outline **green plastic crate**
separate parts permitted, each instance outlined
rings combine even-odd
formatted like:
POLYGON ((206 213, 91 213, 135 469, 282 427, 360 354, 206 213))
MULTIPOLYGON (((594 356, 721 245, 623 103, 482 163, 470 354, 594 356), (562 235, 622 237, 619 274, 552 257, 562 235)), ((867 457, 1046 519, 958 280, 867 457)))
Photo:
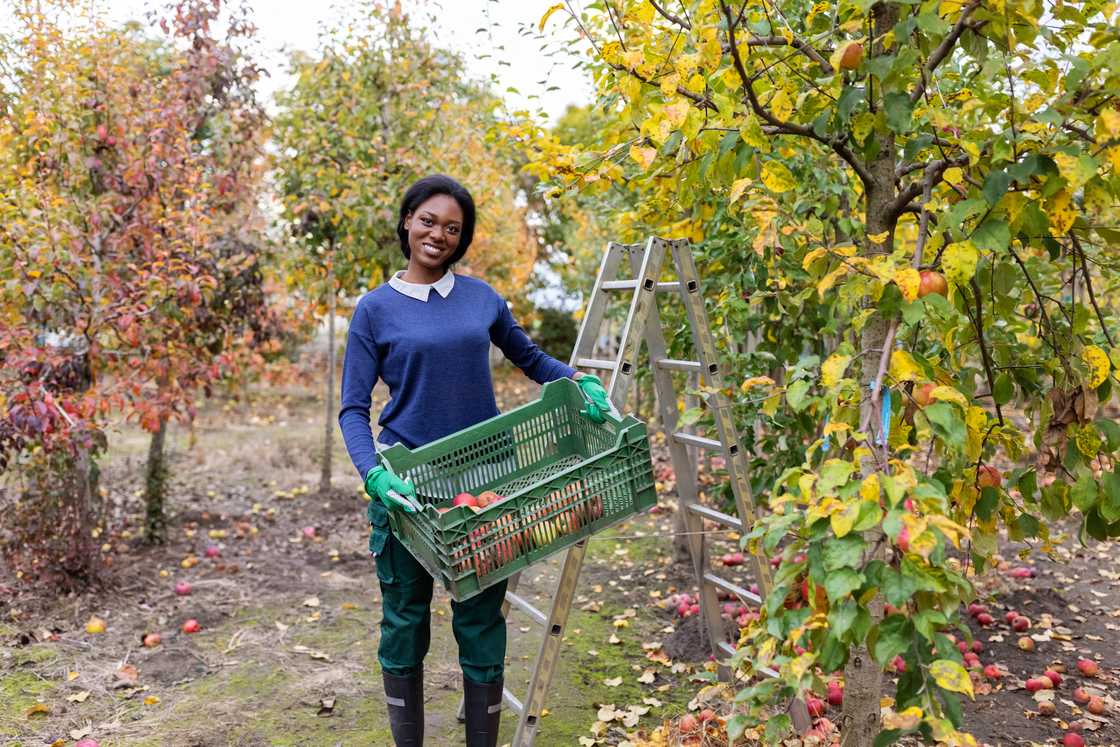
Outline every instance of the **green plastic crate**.
POLYGON ((586 537, 657 503, 646 425, 630 415, 597 424, 579 412, 587 404, 577 384, 567 378, 545 384, 537 400, 416 449, 397 444, 380 453, 383 460, 401 478, 411 478, 424 511, 411 514, 393 510, 388 516, 394 535, 434 577, 442 582, 454 599, 461 601, 586 537), (455 495, 465 491, 477 496, 488 489, 506 498, 479 511, 467 506, 449 508, 455 495))

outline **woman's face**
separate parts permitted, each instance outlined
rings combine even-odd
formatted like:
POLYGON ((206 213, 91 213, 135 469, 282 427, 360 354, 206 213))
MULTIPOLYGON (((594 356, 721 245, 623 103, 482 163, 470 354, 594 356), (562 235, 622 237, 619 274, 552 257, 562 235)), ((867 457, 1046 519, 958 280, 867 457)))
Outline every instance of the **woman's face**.
POLYGON ((411 255, 409 265, 415 264, 429 271, 442 271, 448 260, 458 247, 461 235, 463 220, 462 209, 454 198, 445 194, 436 194, 422 203, 404 219, 404 227, 408 234, 408 241, 411 255))

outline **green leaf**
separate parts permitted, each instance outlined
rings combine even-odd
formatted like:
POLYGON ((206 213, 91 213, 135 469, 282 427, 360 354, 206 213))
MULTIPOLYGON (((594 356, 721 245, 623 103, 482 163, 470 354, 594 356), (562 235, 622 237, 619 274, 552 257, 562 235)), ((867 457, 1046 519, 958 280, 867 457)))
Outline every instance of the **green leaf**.
POLYGON ((829 459, 822 465, 817 486, 818 493, 822 495, 830 494, 843 485, 847 484, 855 468, 853 463, 838 459, 829 459))
POLYGON ((907 603, 918 588, 918 583, 913 577, 893 569, 888 569, 883 572, 882 585, 882 590, 887 601, 895 607, 901 607, 907 603))
POLYGON ((1002 252, 1006 250, 1010 242, 1010 230, 1005 221, 989 218, 976 229, 970 238, 973 245, 978 248, 996 252, 1002 252))
POLYGON ((861 574, 850 568, 845 567, 831 573, 826 577, 825 588, 829 601, 833 603, 848 596, 854 591, 861 587, 864 579, 861 574))
POLYGON ((1087 513, 1097 502, 1100 494, 1097 482, 1089 471, 1085 469, 1081 473, 1076 482, 1071 486, 1070 497, 1074 506, 1083 514, 1087 513))
POLYGON ((863 551, 867 543, 858 535, 849 535, 843 538, 830 541, 824 544, 823 559, 825 570, 831 572, 843 567, 859 568, 863 551))
POLYGON ((811 382, 804 379, 800 379, 789 385, 786 390, 786 399, 792 409, 796 412, 802 411, 808 403, 808 392, 811 387, 811 382))
POLYGON ((792 728, 792 724, 789 714, 781 713, 767 719, 765 731, 765 743, 770 744, 776 744, 780 742, 782 737, 788 734, 792 728))
POLYGON ((911 622, 905 617, 901 615, 892 615, 885 618, 878 626, 878 632, 873 649, 873 655, 875 660, 882 665, 906 651, 910 646, 914 631, 911 622))
POLYGON ((899 92, 891 92, 884 95, 884 105, 887 123, 891 130, 899 134, 904 134, 910 130, 912 118, 912 105, 908 94, 899 92))
POLYGON ((849 651, 849 645, 837 639, 836 635, 830 634, 826 638, 818 657, 817 663, 826 673, 838 671, 844 667, 847 662, 849 651))
POLYGON ((750 724, 746 716, 741 713, 737 713, 727 719, 726 726, 729 741, 733 743, 741 737, 750 724))
POLYGON ((936 435, 944 442, 946 446, 956 451, 961 451, 965 446, 967 434, 967 428, 958 408, 950 403, 938 401, 927 406, 923 411, 925 415, 930 422, 936 435))
POLYGON ((859 608, 855 601, 851 599, 846 599, 840 604, 833 607, 830 611, 828 617, 829 630, 831 634, 842 639, 845 633, 849 630, 856 620, 859 608))
POLYGON ((875 738, 873 743, 873 747, 889 747, 897 742, 903 731, 898 729, 881 731, 875 738))
POLYGON ((930 641, 933 641, 937 631, 947 623, 947 619, 944 613, 939 610, 933 609, 924 609, 913 618, 914 626, 923 637, 930 641))
POLYGON ((1003 405, 1009 402, 1014 394, 1014 383, 1012 378, 1006 374, 999 374, 995 381, 992 392, 995 403, 999 405, 1003 405))
POLYGON ((1002 197, 1006 192, 1010 183, 1011 179, 1010 175, 1002 169, 998 169, 989 173, 988 177, 985 181, 982 191, 985 198, 990 205, 994 206, 1002 197))

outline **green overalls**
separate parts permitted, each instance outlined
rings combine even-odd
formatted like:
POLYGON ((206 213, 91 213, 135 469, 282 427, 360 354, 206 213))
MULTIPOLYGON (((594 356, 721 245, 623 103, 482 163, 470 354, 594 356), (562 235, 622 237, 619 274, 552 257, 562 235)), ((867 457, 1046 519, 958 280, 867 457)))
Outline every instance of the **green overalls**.
MULTIPOLYGON (((383 617, 380 624, 381 636, 378 653, 380 663, 384 671, 397 676, 408 676, 420 670, 430 644, 431 604, 434 580, 390 531, 387 509, 377 500, 370 500, 367 513, 371 526, 369 549, 376 558, 377 574, 382 594, 383 617)), ((503 580, 464 602, 451 601, 453 632, 458 645, 460 666, 465 676, 477 683, 491 683, 503 678, 506 643, 506 626, 501 611, 507 584, 503 580)))

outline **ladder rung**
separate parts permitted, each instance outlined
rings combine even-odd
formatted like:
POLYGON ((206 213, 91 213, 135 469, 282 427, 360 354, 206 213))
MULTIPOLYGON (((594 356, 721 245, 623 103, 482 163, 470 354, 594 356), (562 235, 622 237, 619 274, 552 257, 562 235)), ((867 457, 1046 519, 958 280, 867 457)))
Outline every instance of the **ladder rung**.
POLYGON ((742 532, 743 527, 741 520, 733 516, 699 504, 694 503, 687 506, 688 510, 701 516, 725 525, 742 532))
POLYGON ((524 612, 540 625, 543 626, 547 625, 547 616, 521 596, 513 592, 507 591, 505 597, 511 604, 524 612))
POLYGON ((701 372, 701 363, 694 361, 664 358, 656 361, 657 366, 666 369, 683 371, 688 372, 701 372))
MULTIPOLYGON (((638 280, 634 279, 622 280, 605 281, 599 285, 602 290, 633 290, 637 288, 638 284, 638 280)), ((656 291, 680 291, 680 283, 676 281, 668 282, 656 282, 656 291)))
MULTIPOLYGON (((721 641, 718 645, 719 649, 729 655, 734 655, 736 648, 727 642, 721 641)), ((769 667, 762 667, 756 670, 768 677, 776 678, 780 675, 777 671, 769 667)))
POLYGON ((582 367, 613 371, 617 366, 617 362, 610 360, 585 358, 581 358, 576 360, 576 368, 582 367))
POLYGON ((520 717, 523 710, 523 706, 520 700, 517 699, 508 688, 503 688, 503 698, 507 701, 509 708, 513 711, 520 717))
POLYGON ((698 436, 684 432, 674 432, 673 439, 679 443, 712 450, 717 450, 722 451, 724 447, 723 443, 718 440, 698 436))
POLYGON ((717 575, 711 572, 708 572, 703 575, 704 580, 726 591, 736 595, 742 599, 751 601, 756 604, 762 604, 762 597, 717 575))

